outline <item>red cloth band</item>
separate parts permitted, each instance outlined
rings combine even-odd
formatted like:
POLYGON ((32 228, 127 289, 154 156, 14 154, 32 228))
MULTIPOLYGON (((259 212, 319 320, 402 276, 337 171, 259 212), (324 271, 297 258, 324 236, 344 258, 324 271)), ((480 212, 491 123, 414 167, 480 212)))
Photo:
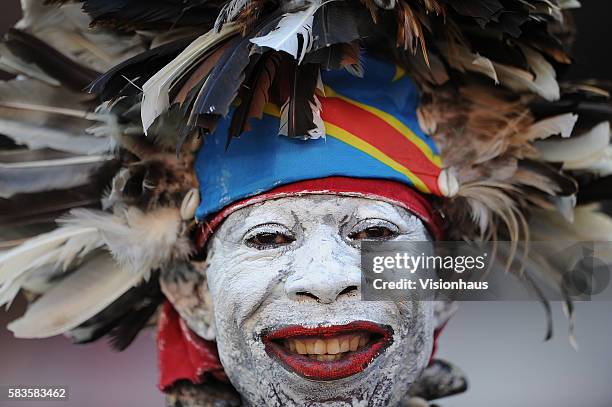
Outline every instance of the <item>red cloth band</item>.
POLYGON ((260 202, 283 197, 318 194, 328 194, 361 197, 385 201, 403 207, 416 215, 423 221, 435 240, 443 240, 443 222, 438 213, 434 211, 430 203, 423 195, 404 184, 388 180, 341 177, 329 177, 319 179, 307 180, 281 186, 267 192, 232 203, 223 209, 206 222, 202 222, 196 241, 198 249, 202 248, 210 236, 228 215, 239 209, 260 202))
POLYGON ((158 351, 159 375, 159 382, 158 386, 162 391, 166 390, 175 383, 182 380, 187 380, 195 384, 201 383, 207 380, 209 374, 220 380, 227 380, 218 355, 216 342, 203 339, 193 332, 180 317, 167 299, 163 306, 158 323, 157 345, 158 351))

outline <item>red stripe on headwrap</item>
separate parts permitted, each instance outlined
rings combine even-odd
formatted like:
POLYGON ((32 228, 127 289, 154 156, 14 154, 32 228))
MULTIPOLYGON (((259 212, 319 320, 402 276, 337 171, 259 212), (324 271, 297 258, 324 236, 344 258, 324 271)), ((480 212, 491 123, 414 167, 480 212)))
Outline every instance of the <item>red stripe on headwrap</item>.
MULTIPOLYGON (((324 121, 335 125, 357 137, 374 147, 409 170, 426 184, 430 192, 436 195, 441 195, 437 183, 438 177, 441 171, 440 166, 432 161, 432 157, 428 157, 425 151, 413 142, 383 118, 361 107, 336 97, 322 98, 320 100, 322 105, 321 116, 324 121)), ((421 143, 426 144, 415 136, 421 143)))

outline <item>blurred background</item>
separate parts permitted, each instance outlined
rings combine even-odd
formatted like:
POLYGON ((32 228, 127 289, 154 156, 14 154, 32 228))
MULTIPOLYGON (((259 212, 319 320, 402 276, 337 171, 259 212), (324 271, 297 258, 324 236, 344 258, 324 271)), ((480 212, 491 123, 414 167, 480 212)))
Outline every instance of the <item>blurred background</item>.
MULTIPOLYGON (((579 347, 576 351, 568 342, 567 329, 568 325, 560 304, 554 304, 555 337, 550 342, 543 342, 545 327, 544 312, 537 303, 462 303, 456 316, 452 319, 441 338, 439 357, 452 361, 465 371, 470 381, 468 393, 442 401, 443 407, 570 407, 612 407, 612 302, 577 303, 577 321, 576 334, 579 347)), ((39 386, 69 386, 71 399, 66 402, 36 402, 35 406, 88 407, 163 407, 163 397, 156 388, 157 373, 154 331, 143 332, 132 346, 122 353, 113 353, 105 343, 76 346, 63 337, 40 340, 16 340, 5 328, 7 323, 23 312, 24 303, 18 301, 8 313, 0 312, 0 385, 39 386)), ((612 80, 612 28, 608 19, 612 10, 612 3, 608 0, 582 0, 583 8, 575 12, 579 35, 575 51, 576 63, 567 74, 571 78, 597 77, 612 80)), ((20 19, 19 0, 2 0, 0 16, 0 33, 20 19)), ((2 407, 23 407, 32 402, 0 402, 2 407)))

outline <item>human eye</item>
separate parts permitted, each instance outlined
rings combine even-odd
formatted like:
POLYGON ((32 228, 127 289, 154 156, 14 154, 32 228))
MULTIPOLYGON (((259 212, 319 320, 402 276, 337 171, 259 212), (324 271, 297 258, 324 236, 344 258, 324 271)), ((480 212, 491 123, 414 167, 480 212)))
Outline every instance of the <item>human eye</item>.
POLYGON ((270 223, 253 227, 244 235, 244 242, 247 246, 261 250, 267 250, 289 245, 296 240, 293 234, 289 229, 282 225, 274 223, 270 223))
POLYGON ((349 239, 354 240, 389 240, 399 236, 399 227, 393 223, 383 219, 366 219, 357 223, 351 230, 348 235, 349 239))

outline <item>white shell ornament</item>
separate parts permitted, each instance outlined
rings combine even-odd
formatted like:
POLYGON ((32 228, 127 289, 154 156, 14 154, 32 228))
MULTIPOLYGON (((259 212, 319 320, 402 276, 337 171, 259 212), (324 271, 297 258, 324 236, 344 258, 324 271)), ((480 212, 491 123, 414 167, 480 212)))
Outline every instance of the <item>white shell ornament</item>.
POLYGON ((183 200, 181 205, 180 212, 181 219, 184 221, 188 221, 194 218, 198 205, 199 207, 200 202, 199 191, 195 188, 193 188, 188 191, 183 200))
POLYGON ((438 185, 439 189, 443 196, 448 197, 453 197, 458 193, 459 189, 459 182, 458 180, 450 168, 442 170, 438 178, 438 185))

